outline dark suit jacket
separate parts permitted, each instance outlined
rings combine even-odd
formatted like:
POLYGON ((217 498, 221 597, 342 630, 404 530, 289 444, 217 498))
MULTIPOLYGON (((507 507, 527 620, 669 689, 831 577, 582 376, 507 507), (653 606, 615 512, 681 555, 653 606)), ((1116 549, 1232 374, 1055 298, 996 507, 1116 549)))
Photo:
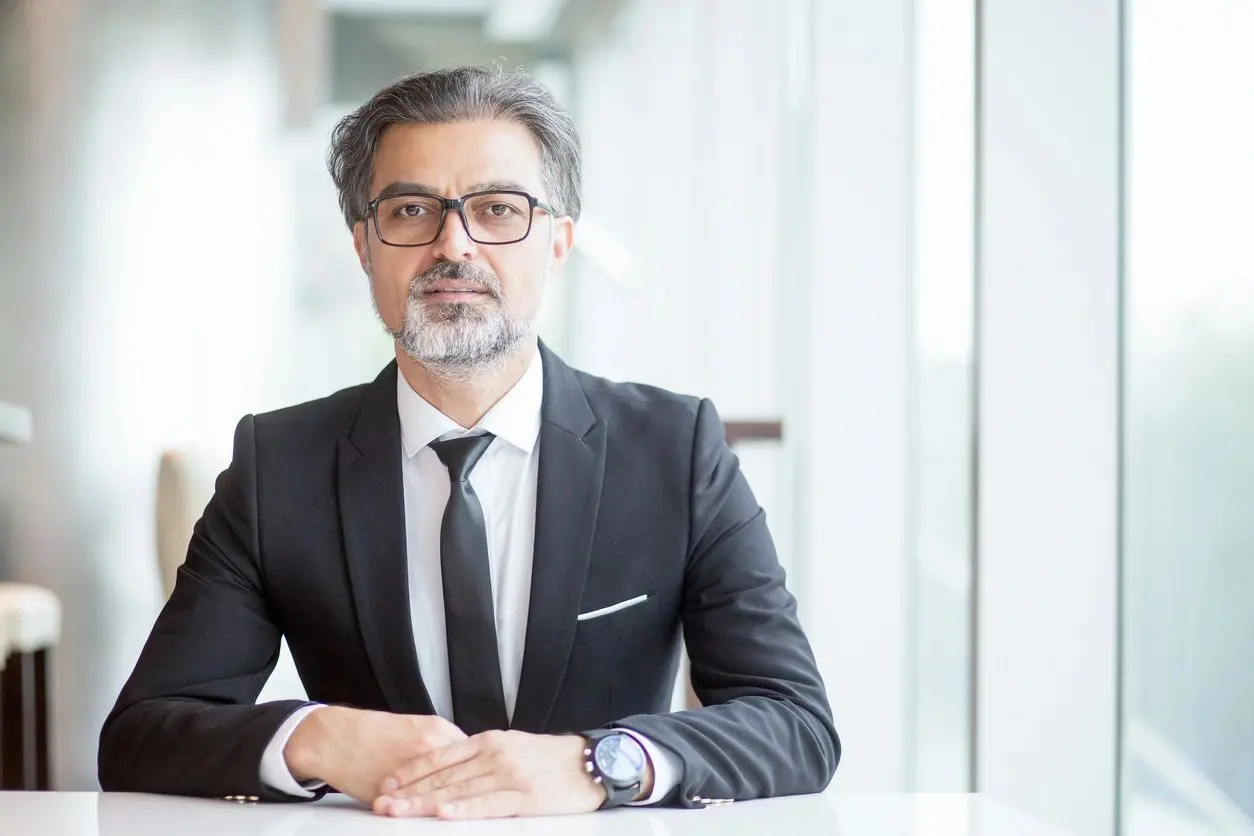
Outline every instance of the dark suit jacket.
MULTIPOLYGON (((729 450, 712 404, 645 386, 613 383, 573 370, 541 345, 544 382, 531 602, 513 728, 553 734, 616 725, 635 729, 675 753, 682 765, 682 782, 670 801, 698 807, 704 799, 739 799, 820 791, 830 782, 841 750, 821 680, 759 506, 729 450), (690 656, 693 687, 705 708, 667 714, 678 662, 680 625, 690 656), (647 593, 648 602, 582 623, 575 616, 647 593)), ((260 782, 261 755, 283 720, 304 704, 298 700, 254 705, 286 638, 310 700, 401 713, 433 713, 417 661, 409 617, 399 421, 394 362, 373 381, 317 401, 241 420, 236 432, 233 458, 194 532, 177 584, 101 732, 98 767, 102 789, 212 796, 247 795, 284 800, 260 782)))

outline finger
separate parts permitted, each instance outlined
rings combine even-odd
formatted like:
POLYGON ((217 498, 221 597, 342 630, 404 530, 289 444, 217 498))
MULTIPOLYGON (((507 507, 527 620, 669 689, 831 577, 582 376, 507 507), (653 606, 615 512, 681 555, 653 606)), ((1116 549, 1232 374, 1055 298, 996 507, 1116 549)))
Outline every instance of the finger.
POLYGON ((506 787, 498 774, 485 774, 420 796, 403 798, 381 797, 376 800, 375 813, 397 817, 429 816, 436 815, 442 805, 469 800, 478 797, 498 793, 506 787))
POLYGON ((440 819, 451 820, 501 818, 519 815, 522 811, 524 795, 516 790, 500 790, 456 801, 441 802, 436 809, 436 814, 440 819))
POLYGON ((424 722, 421 728, 431 747, 447 745, 455 741, 468 739, 468 735, 453 723, 436 715, 420 717, 424 722))
POLYGON ((389 791, 386 795, 393 798, 413 798, 458 785, 494 772, 487 758, 478 756, 439 770, 408 784, 389 791))
POLYGON ((412 783, 445 768, 469 760, 479 752, 479 744, 475 739, 471 738, 431 750, 413 759, 395 770, 382 781, 380 786, 381 794, 388 794, 399 788, 412 783))

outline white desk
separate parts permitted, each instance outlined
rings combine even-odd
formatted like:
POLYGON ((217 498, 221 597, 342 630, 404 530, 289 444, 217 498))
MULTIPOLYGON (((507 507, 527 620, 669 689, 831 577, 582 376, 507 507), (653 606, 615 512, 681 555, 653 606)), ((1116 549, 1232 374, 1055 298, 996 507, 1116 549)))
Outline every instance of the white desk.
POLYGON ((43 836, 273 836, 370 836, 374 834, 532 834, 544 836, 786 836, 793 834, 861 836, 1059 836, 1060 832, 992 799, 976 795, 859 795, 838 793, 737 803, 703 810, 624 809, 573 817, 449 823, 425 819, 385 819, 335 796, 314 804, 240 804, 224 801, 110 793, 0 793, 0 833, 43 836))

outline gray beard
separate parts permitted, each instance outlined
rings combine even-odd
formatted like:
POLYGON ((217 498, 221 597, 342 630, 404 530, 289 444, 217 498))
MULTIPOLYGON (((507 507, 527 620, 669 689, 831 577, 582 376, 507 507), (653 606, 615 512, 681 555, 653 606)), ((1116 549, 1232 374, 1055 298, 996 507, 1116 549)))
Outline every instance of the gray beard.
POLYGON ((452 384, 469 382, 498 367, 516 355, 531 336, 534 323, 533 318, 515 318, 507 309, 499 279, 490 272, 463 262, 441 262, 414 278, 400 329, 392 329, 384 322, 376 304, 375 311, 380 322, 404 353, 434 376, 452 384), (438 279, 460 279, 473 281, 491 296, 491 302, 435 303, 424 298, 425 288, 438 279))
POLYGON ((498 367, 517 354, 531 334, 533 322, 530 318, 523 319, 512 317, 499 298, 489 303, 433 303, 422 300, 420 290, 416 297, 412 292, 400 330, 387 329, 403 352, 433 375, 450 382, 459 382, 472 380, 498 367))

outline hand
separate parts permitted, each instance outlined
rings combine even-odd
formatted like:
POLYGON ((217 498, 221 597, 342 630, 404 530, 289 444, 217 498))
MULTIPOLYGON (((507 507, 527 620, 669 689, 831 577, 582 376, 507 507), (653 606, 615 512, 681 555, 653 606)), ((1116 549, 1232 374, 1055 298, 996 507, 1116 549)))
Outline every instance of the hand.
POLYGON ((606 798, 606 789, 585 772, 583 754, 585 739, 574 735, 552 736, 536 735, 515 731, 490 731, 422 755, 391 771, 378 788, 382 793, 373 806, 377 814, 395 816, 437 816, 443 819, 470 819, 591 812, 599 808, 606 798))
POLYGON ((298 725, 283 751, 287 765, 296 781, 320 780, 358 801, 369 804, 375 800, 380 782, 399 767, 417 757, 467 739, 465 734, 453 724, 437 716, 403 715, 330 706, 314 711, 298 725))

